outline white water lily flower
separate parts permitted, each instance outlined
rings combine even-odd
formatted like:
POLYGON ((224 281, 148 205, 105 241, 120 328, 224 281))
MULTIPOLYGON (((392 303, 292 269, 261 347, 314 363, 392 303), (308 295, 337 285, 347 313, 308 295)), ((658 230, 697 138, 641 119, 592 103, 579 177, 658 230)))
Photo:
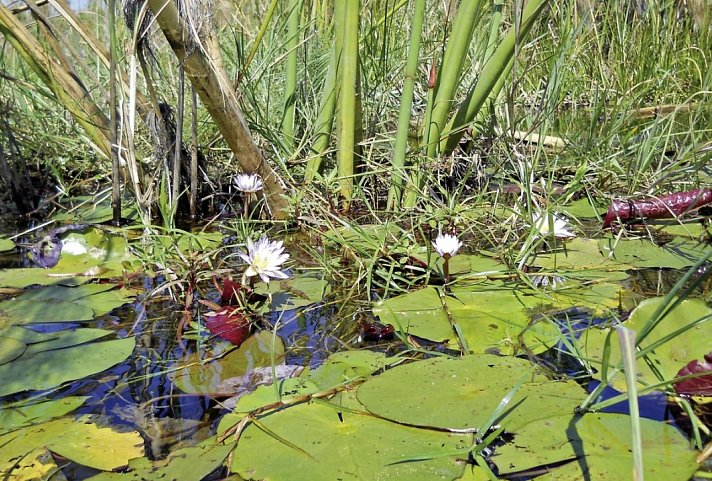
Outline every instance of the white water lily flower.
POLYGON ((576 237, 576 234, 571 231, 571 227, 565 219, 555 214, 551 214, 548 216, 544 216, 537 212, 533 217, 533 224, 538 231, 539 235, 543 237, 549 237, 552 233, 551 226, 553 226, 553 236, 560 239, 564 239, 576 237))
POLYGON ((438 254, 444 258, 448 258, 454 256, 462 245, 462 242, 458 240, 456 236, 449 234, 444 234, 440 233, 432 243, 433 247, 438 254))
POLYGON ((245 277, 259 276, 264 282, 268 283, 270 278, 281 279, 285 279, 289 276, 282 270, 281 265, 291 256, 287 253, 284 253, 283 241, 271 241, 264 235, 254 244, 251 239, 247 238, 247 254, 239 252, 239 256, 249 265, 244 274, 245 277))
POLYGON ((234 178, 233 182, 236 188, 242 192, 251 193, 257 192, 263 189, 263 182, 259 175, 255 174, 239 174, 234 178))

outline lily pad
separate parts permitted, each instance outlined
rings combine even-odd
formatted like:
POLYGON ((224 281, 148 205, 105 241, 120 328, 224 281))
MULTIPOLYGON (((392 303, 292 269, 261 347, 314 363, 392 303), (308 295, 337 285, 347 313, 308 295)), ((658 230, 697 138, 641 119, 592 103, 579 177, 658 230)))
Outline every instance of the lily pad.
POLYGON ((403 479, 412 481, 451 480, 464 474, 466 456, 473 442, 472 435, 453 434, 404 426, 368 415, 351 412, 338 412, 335 408, 323 403, 303 403, 259 418, 259 426, 251 423, 243 430, 233 460, 232 469, 245 479, 261 479, 293 481, 403 479))
POLYGON ((541 268, 558 272, 562 272, 576 270, 627 270, 632 268, 632 266, 616 260, 604 255, 598 241, 593 239, 576 238, 570 240, 560 248, 554 251, 537 255, 532 265, 541 268))
POLYGON ((24 353, 27 347, 25 343, 17 339, 10 337, 0 336, 0 364, 6 363, 15 359, 24 353))
POLYGON ((599 205, 592 204, 588 197, 584 197, 569 204, 561 207, 562 210, 565 215, 576 218, 596 218, 605 214, 607 207, 599 205))
POLYGON ((136 292, 126 289, 116 289, 110 284, 87 284, 74 287, 54 285, 27 291, 15 298, 0 302, 0 328, 4 325, 19 324, 66 322, 86 321, 105 314, 129 301, 136 292))
POLYGON ((257 287, 256 292, 260 294, 271 294, 271 300, 270 311, 279 311, 287 309, 298 309, 313 304, 322 300, 329 291, 329 283, 325 280, 313 274, 301 274, 288 279, 280 281, 274 280, 267 285, 262 284, 257 287))
POLYGON ((14 249, 15 245, 13 241, 12 240, 0 237, 0 252, 8 251, 14 249))
MULTIPOLYGON (((549 468, 549 473, 537 478, 545 480, 576 481, 584 479, 597 480, 612 480, 633 479, 633 464, 629 416, 618 414, 586 414, 582 416, 557 416, 537 420, 517 429, 514 441, 498 448, 493 459, 500 469, 500 474, 505 477, 509 474, 542 466, 568 462, 564 465, 549 468)), ((689 443, 675 427, 647 419, 640 419, 644 458, 644 478, 653 481, 688 480, 698 468, 695 451, 689 448, 689 443)))
MULTIPOLYGON (((8 474, 11 474, 13 481, 35 481, 39 480, 56 481, 68 481, 55 461, 54 457, 50 451, 44 448, 39 448, 27 453, 26 453, 18 463, 10 468, 8 474)), ((2 468, 2 461, 0 461, 0 468, 2 468)), ((2 473, 6 474, 4 470, 2 473)))
POLYGON ((662 268, 683 269, 694 265, 711 247, 707 245, 690 240, 676 239, 667 244, 660 246, 647 239, 622 239, 618 240, 611 238, 599 240, 599 248, 603 255, 624 265, 630 265, 636 268, 642 268, 655 267, 662 268))
MULTIPOLYGON (((709 336, 709 321, 712 321, 712 311, 701 299, 688 299, 683 301, 666 316, 638 347, 645 348, 692 322, 707 317, 708 321, 679 334, 659 347, 649 356, 649 360, 665 380, 673 380, 679 369, 691 359, 701 358, 710 351, 709 336)), ((634 310, 624 325, 639 333, 655 312, 664 303, 664 298, 652 298, 644 301, 634 310)), ((582 334, 580 341, 586 358, 601 361, 607 331, 598 329, 590 329, 582 334)), ((657 384, 659 380, 650 366, 642 357, 637 360, 638 379, 647 384, 657 384)), ((610 364, 615 365, 622 361, 618 341, 611 342, 610 364)), ((627 390, 623 373, 618 373, 611 381, 613 387, 622 391, 627 390)))
POLYGON ((40 424, 18 429, 0 436, 0 471, 8 475, 19 461, 27 454, 42 446, 53 452, 86 466, 101 470, 112 470, 127 465, 129 460, 143 455, 143 440, 137 432, 120 433, 108 428, 99 427, 85 419, 60 418, 40 424))
POLYGON ((282 362, 284 357, 284 347, 281 339, 266 331, 262 331, 250 337, 239 346, 239 348, 222 353, 211 353, 209 359, 202 358, 199 354, 192 354, 178 363, 177 370, 169 374, 178 388, 187 393, 214 393, 220 384, 227 379, 245 375, 256 367, 263 367, 282 362))
MULTIPOLYGON (((60 335, 54 342, 56 348, 49 350, 43 350, 36 348, 31 352, 27 351, 15 359, 0 366, 0 397, 23 391, 49 389, 71 381, 101 372, 125 360, 132 352, 135 345, 135 338, 130 338, 81 344, 72 344, 64 341, 60 335)), ((67 333, 66 336, 73 337, 74 333, 67 333)))
POLYGON ((128 471, 123 473, 104 472, 87 479, 91 481, 112 481, 133 480, 142 481, 151 479, 156 480, 164 479, 169 480, 201 480, 220 467, 233 449, 235 445, 214 445, 214 438, 196 446, 179 449, 169 454, 165 460, 157 461, 152 461, 144 457, 134 459, 129 462, 128 471))
POLYGON ((436 358, 398 366, 368 380, 357 389, 357 398, 369 411, 379 416, 404 424, 454 430, 474 430, 481 427, 497 407, 500 402, 520 381, 524 381, 508 405, 508 413, 495 422, 509 431, 515 431, 520 427, 534 420, 560 414, 570 413, 585 396, 585 392, 577 383, 570 381, 555 382, 533 373, 530 362, 518 358, 489 355, 470 355, 458 359, 436 358))
POLYGON ((0 409, 0 433, 3 434, 22 427, 40 423, 63 416, 73 411, 82 405, 89 398, 82 396, 74 396, 53 400, 29 401, 24 401, 7 405, 0 409))
POLYGON ((468 349, 474 353, 496 352, 506 354, 517 354, 522 341, 531 352, 541 353, 557 343, 560 337, 558 327, 544 320, 532 323, 532 314, 543 311, 567 309, 573 307, 586 307, 591 309, 595 315, 604 315, 612 308, 619 307, 622 285, 604 282, 596 284, 584 285, 571 281, 568 287, 550 294, 524 287, 519 284, 488 281, 465 288, 457 288, 447 295, 441 295, 436 288, 427 288, 383 301, 372 310, 382 322, 391 324, 399 331, 438 342, 444 342, 449 348, 459 348, 452 324, 456 324, 464 336, 468 349))

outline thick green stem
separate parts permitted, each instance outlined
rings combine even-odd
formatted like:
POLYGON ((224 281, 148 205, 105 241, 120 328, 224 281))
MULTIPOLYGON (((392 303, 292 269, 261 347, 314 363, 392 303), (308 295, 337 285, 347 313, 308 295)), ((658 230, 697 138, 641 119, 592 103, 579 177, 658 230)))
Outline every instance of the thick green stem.
POLYGON ((408 143, 408 138, 414 90, 418 72, 420 44, 426 4, 426 0, 416 0, 414 10, 411 27, 410 40, 402 98, 399 114, 397 135, 395 142, 391 173, 392 183, 389 193, 388 206, 390 210, 401 204, 403 185, 406 181, 405 160, 408 143))
POLYGON ((477 21, 481 0, 462 0, 454 19, 451 33, 446 48, 441 68, 438 74, 435 97, 432 109, 430 125, 424 126, 428 135, 425 139, 427 156, 431 158, 436 155, 440 136, 452 107, 455 93, 477 21))
POLYGON ((441 151, 446 154, 451 153, 457 146, 465 130, 466 126, 474 120, 484 103, 490 95, 497 95, 511 69, 516 46, 523 41, 546 4, 548 0, 532 0, 525 6, 519 31, 513 28, 507 33, 485 64, 479 77, 470 90, 465 101, 460 107, 456 114, 442 131, 440 146, 441 151))
POLYGON ((334 44, 330 54, 329 63, 322 92, 322 96, 315 124, 315 135, 311 150, 312 155, 307 162, 304 179, 306 183, 313 181, 320 169, 322 163, 323 155, 331 143, 331 136, 336 108, 336 101, 339 95, 339 85, 338 81, 340 66, 342 59, 343 33, 338 24, 343 18, 344 1, 337 1, 334 5, 335 32, 334 44))
POLYGON ((286 46, 288 50, 286 62, 285 91, 285 104, 282 122, 282 128, 285 143, 292 150, 294 146, 294 127, 295 111, 297 92, 297 71, 299 35, 302 0, 291 0, 289 6, 288 29, 288 38, 286 46))
POLYGON ((341 75, 339 105, 338 149, 337 156, 338 174, 340 185, 340 189, 344 210, 348 210, 353 193, 353 183, 355 152, 356 106, 358 59, 358 33, 360 6, 360 0, 344 0, 345 4, 342 21, 343 35, 342 71, 341 75))

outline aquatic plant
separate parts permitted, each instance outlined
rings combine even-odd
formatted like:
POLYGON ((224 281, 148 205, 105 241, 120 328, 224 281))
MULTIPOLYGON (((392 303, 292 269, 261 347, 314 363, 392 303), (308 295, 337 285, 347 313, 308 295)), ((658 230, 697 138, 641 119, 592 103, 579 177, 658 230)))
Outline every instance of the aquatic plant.
POLYGON ((456 255, 463 243, 455 236, 456 235, 439 233, 435 240, 431 243, 434 249, 443 259, 443 270, 445 285, 447 286, 450 280, 450 276, 449 263, 451 258, 456 255))
POLYGON ((247 240, 247 253, 239 253, 240 258, 249 265, 243 275, 243 284, 246 278, 250 278, 250 283, 254 282, 253 277, 258 276, 264 282, 268 284, 271 278, 278 279, 286 279, 289 277, 282 268, 282 264, 288 260, 290 255, 284 252, 283 241, 270 241, 266 236, 262 236, 255 244, 249 237, 247 240))
POLYGON ((263 182, 260 176, 256 174, 238 174, 233 180, 233 184, 239 191, 243 192, 243 217, 248 218, 249 214, 248 207, 250 194, 260 192, 263 187, 263 182))

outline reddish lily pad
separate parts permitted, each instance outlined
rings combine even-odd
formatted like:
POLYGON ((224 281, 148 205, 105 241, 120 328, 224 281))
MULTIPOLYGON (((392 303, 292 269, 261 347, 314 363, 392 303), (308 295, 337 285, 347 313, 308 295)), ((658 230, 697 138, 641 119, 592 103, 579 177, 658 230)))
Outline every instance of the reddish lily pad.
POLYGON ((677 377, 681 377, 696 374, 702 376, 679 381, 674 384, 674 389, 678 394, 682 394, 696 396, 712 396, 712 351, 704 356, 705 361, 694 360, 689 363, 677 373, 677 377))
POLYGON ((238 346, 250 335, 250 323, 248 318, 241 312, 239 307, 227 307, 218 312, 212 311, 205 314, 205 320, 207 329, 213 334, 238 346))

